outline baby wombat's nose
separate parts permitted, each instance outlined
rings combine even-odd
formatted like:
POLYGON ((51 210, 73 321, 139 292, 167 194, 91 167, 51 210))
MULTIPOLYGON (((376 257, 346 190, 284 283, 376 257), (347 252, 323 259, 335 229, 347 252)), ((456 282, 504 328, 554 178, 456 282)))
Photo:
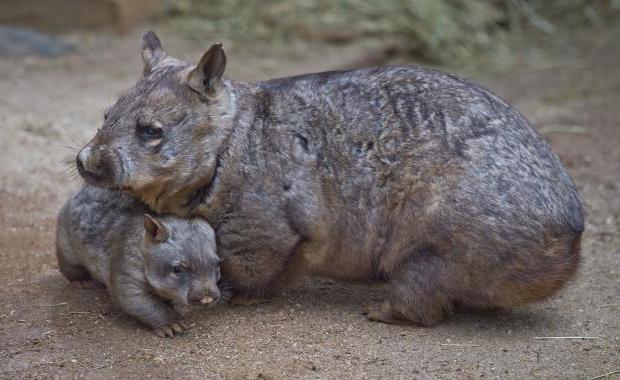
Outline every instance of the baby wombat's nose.
POLYGON ((190 302, 200 304, 207 306, 217 303, 219 300, 219 291, 213 291, 206 290, 198 292, 193 292, 190 297, 190 302))
POLYGON ((200 300, 200 304, 201 303, 205 305, 208 305, 214 302, 216 300, 213 297, 209 296, 205 296, 200 300))
POLYGON ((86 172, 99 176, 103 174, 103 169, 101 163, 101 154, 99 150, 95 150, 90 146, 87 145, 79 151, 76 158, 76 162, 78 169, 81 173, 86 172))

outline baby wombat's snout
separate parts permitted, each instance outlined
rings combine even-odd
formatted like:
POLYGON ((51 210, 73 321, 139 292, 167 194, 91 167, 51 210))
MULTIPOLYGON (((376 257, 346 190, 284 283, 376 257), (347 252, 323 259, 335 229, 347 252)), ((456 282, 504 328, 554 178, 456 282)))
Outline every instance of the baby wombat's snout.
POLYGON ((216 279, 208 279, 206 283, 202 281, 197 280, 193 281, 191 287, 188 298, 188 302, 195 304, 210 306, 217 303, 220 298, 220 292, 216 282, 214 280, 216 279))

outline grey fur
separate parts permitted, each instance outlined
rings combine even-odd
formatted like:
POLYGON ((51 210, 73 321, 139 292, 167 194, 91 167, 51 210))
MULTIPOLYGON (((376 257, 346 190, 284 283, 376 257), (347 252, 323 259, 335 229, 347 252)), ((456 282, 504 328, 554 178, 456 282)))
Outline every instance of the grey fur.
POLYGON ((60 270, 68 280, 80 283, 94 280, 108 287, 112 298, 124 311, 155 329, 164 328, 178 322, 190 305, 210 296, 215 304, 219 298, 219 259, 216 254, 215 237, 212 228, 203 219, 184 219, 172 216, 149 217, 158 226, 162 241, 154 239, 145 228, 146 208, 131 197, 95 187, 87 186, 72 196, 59 212, 57 227, 57 256, 60 270), (182 273, 174 273, 174 265, 181 269, 182 273))
POLYGON ((157 211, 202 216, 215 228, 224 277, 243 295, 266 296, 293 274, 311 274, 349 281, 390 284, 390 291, 381 307, 370 309, 368 318, 390 322, 404 318, 427 326, 441 320, 457 304, 474 307, 508 307, 542 299, 554 293, 576 272, 579 256, 579 241, 584 225, 581 201, 573 183, 555 154, 524 117, 491 92, 463 79, 413 65, 371 68, 304 75, 251 84, 222 79, 207 96, 191 89, 198 67, 174 64, 159 66, 118 99, 100 131, 85 149, 102 152, 77 161, 82 176, 95 186, 125 189, 157 211), (156 139, 146 136, 139 120, 146 120, 163 128, 156 139))

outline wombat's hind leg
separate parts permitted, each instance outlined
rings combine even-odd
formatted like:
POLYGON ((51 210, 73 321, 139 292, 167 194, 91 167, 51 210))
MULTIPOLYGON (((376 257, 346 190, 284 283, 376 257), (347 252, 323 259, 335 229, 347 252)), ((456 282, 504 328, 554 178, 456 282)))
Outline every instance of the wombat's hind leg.
POLYGON ((79 280, 71 281, 71 284, 74 288, 79 289, 104 289, 106 288, 105 284, 102 283, 91 278, 92 279, 83 280, 79 280))
POLYGON ((85 288, 80 284, 83 282, 88 282, 92 280, 92 278, 89 272, 85 267, 80 264, 73 263, 66 257, 65 253, 61 248, 57 248, 57 255, 59 270, 72 284, 74 287, 85 288), (76 283, 81 285, 77 287, 76 283))
POLYGON ((453 300, 443 285, 451 277, 450 268, 429 253, 425 252, 415 256, 401 267, 394 273, 390 282, 388 298, 380 306, 371 307, 366 315, 369 320, 390 323, 399 323, 408 322, 424 326, 432 326, 443 320, 453 311, 453 300))
POLYGON ((89 271, 83 266, 79 264, 74 264, 70 262, 59 251, 58 256, 59 270, 70 282, 73 287, 77 289, 94 289, 98 288, 102 289, 106 286, 102 283, 93 279, 89 271))

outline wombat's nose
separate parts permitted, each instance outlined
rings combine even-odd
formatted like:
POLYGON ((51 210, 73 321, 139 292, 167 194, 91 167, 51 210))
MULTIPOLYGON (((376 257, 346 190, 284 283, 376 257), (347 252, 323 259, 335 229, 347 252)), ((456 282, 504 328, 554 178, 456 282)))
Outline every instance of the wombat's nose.
POLYGON ((98 150, 93 150, 90 146, 86 146, 78 152, 76 159, 76 164, 81 175, 88 174, 94 176, 103 176, 103 169, 101 163, 101 155, 98 150))
POLYGON ((219 294, 215 294, 210 292, 203 292, 201 293, 197 293, 192 295, 190 299, 191 302, 204 305, 207 306, 212 305, 218 302, 219 300, 219 294))
POLYGON ((205 305, 207 305, 213 303, 215 299, 214 298, 209 296, 204 296, 199 302, 205 305))

